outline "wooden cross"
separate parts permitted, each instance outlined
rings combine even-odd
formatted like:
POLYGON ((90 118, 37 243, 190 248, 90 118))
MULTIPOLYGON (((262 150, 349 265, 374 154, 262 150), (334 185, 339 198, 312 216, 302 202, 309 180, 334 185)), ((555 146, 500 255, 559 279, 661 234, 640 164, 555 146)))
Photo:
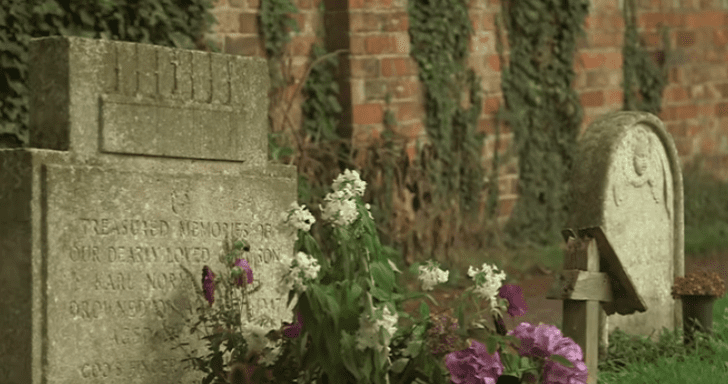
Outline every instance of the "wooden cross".
POLYGON ((600 335, 606 345, 606 316, 615 313, 625 315, 646 311, 647 307, 632 283, 631 279, 625 270, 600 226, 578 230, 576 234, 570 229, 563 230, 562 234, 567 244, 563 270, 546 297, 550 299, 563 300, 563 319, 562 326, 564 336, 571 338, 581 347, 589 373, 587 384, 597 384, 597 373, 600 335))

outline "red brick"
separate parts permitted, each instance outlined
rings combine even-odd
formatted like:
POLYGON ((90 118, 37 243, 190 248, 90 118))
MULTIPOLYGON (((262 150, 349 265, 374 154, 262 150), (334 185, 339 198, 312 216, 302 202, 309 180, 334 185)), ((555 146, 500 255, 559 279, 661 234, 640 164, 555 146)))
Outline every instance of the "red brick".
POLYGON ((693 146, 692 139, 688 138, 676 138, 674 141, 679 156, 692 156, 693 152, 692 148, 693 146))
POLYGON ((709 11, 705 11, 697 13, 684 15, 686 16, 686 29, 692 29, 710 27, 725 27, 725 15, 723 12, 709 11))
POLYGON ((602 54, 588 53, 579 53, 578 55, 579 61, 583 67, 583 69, 589 70, 590 69, 600 68, 604 63, 605 59, 602 54))
POLYGON ((700 141, 701 154, 714 154, 716 149, 717 145, 716 141, 712 138, 708 137, 703 137, 700 141))
POLYGON ((302 13, 295 13, 297 14, 292 14, 288 16, 294 20, 295 20, 296 24, 298 27, 299 31, 304 31, 306 28, 306 14, 302 13))
POLYGON ((385 22, 383 25, 383 31, 387 32, 404 31, 408 31, 409 25, 409 20, 408 16, 406 12, 395 12, 397 13, 381 14, 385 18, 385 22))
POLYGON ((411 79, 399 79, 394 82, 390 87, 390 92, 392 92, 394 99, 408 99, 416 96, 421 92, 420 83, 415 77, 411 79))
POLYGON ((259 37, 239 36, 225 36, 225 53, 234 55, 249 56, 263 56, 265 51, 264 50, 262 41, 259 37))
POLYGON ((249 12, 245 12, 240 14, 239 21, 239 32, 243 33, 258 34, 258 22, 256 13, 249 12))
POLYGON ((716 84, 715 87, 721 95, 721 98, 728 98, 728 83, 722 83, 720 84, 716 84))
POLYGON ((240 20, 240 10, 236 9, 226 8, 228 9, 222 8, 224 9, 213 9, 212 12, 213 15, 217 21, 217 23, 213 28, 214 32, 220 34, 233 33, 237 33, 241 29, 240 20))
POLYGON ((424 126, 421 121, 417 121, 409 124, 400 124, 396 131, 409 139, 415 139, 419 136, 424 133, 425 129, 424 130, 424 126))
POLYGON ((623 90, 619 89, 614 89, 610 90, 606 90, 605 92, 606 96, 606 105, 610 106, 615 105, 619 105, 623 104, 624 99, 623 90))
POLYGON ((602 91, 595 91, 591 92, 585 92, 580 95, 580 99, 582 106, 587 107, 598 107, 604 105, 604 95, 602 91))
POLYGON ((354 78, 374 78, 379 77, 379 60, 371 58, 364 58, 352 57, 351 62, 351 76, 354 78))
POLYGON ((376 14, 365 12, 354 12, 350 14, 350 19, 351 31, 356 33, 361 32, 372 32, 380 30, 380 25, 376 14))
POLYGON ((297 0, 297 8, 302 9, 309 9, 313 8, 314 5, 312 0, 297 0))
MULTIPOLYGON (((348 0, 349 6, 350 9, 356 9, 363 8, 364 6, 365 0, 348 0)), ((347 0, 340 0, 341 3, 343 3, 347 0)))
POLYGON ((254 9, 259 9, 260 7, 260 0, 248 0, 248 7, 254 9))
POLYGON ((310 52, 312 46, 316 40, 316 36, 295 36, 290 43, 286 45, 286 51, 290 54, 294 56, 308 56, 310 52))
POLYGON ((715 106, 715 116, 719 117, 723 117, 728 116, 728 103, 717 103, 715 106))
POLYGON ((350 38, 350 50, 352 55, 363 55, 367 53, 365 47, 365 37, 354 36, 350 38))
POLYGON ((394 103, 393 106, 397 109, 397 113, 396 117, 398 122, 407 122, 424 116, 424 109, 421 103, 417 102, 403 102, 399 103, 394 103))
POLYGON ((353 108, 353 120, 354 124, 378 124, 382 123, 383 119, 383 110, 381 104, 365 104, 361 105, 355 105, 353 108))
POLYGON ((584 20, 584 27, 585 29, 589 29, 592 28, 593 25, 597 25, 595 23, 595 17, 593 16, 586 16, 584 20))
POLYGON ((517 197, 508 197, 499 199, 498 210, 498 218, 505 218, 510 217, 511 214, 517 201, 517 197))
POLYGON ((600 32, 598 33, 592 33, 588 34, 587 40, 589 41, 589 48, 614 47, 621 47, 623 43, 623 33, 616 33, 600 32))
POLYGON ((501 101, 501 97, 491 97, 484 100, 483 111, 483 113, 488 114, 493 114, 495 113, 499 110, 501 101))
POLYGON ((393 38, 388 36, 374 36, 370 37, 366 37, 364 40, 365 42, 365 52, 369 54, 393 53, 395 50, 393 38))
POLYGON ((382 76, 386 77, 397 76, 405 76, 414 74, 409 63, 410 59, 408 58, 383 58, 381 61, 381 72, 382 76))
POLYGON ((720 47, 725 46, 728 42, 728 30, 724 29, 719 29, 721 30, 713 30, 713 44, 718 47, 720 47))
POLYGON ((686 88, 678 85, 670 85, 664 89, 664 95, 666 101, 677 102, 688 99, 688 93, 686 88))
POLYGON ((406 149, 406 153, 407 153, 410 164, 411 165, 414 161, 416 159, 417 153, 416 143, 412 142, 413 143, 409 143, 406 149))
POLYGON ((695 31, 676 31, 676 45, 679 47, 689 47, 694 45, 696 38, 695 31))
MULTIPOLYGON (((501 71, 500 60, 499 56, 496 54, 492 54, 494 55, 487 55, 488 66, 494 71, 496 72, 500 72, 501 71)), ((508 56, 504 59, 508 60, 508 56)))
POLYGON ((410 54, 410 38, 408 33, 397 33, 393 35, 395 49, 394 53, 406 54, 410 54))

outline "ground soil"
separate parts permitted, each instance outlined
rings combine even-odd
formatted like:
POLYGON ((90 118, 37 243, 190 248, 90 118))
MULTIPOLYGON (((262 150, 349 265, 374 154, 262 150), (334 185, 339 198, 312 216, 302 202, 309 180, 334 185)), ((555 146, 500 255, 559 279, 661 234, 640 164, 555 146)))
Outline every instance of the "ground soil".
MULTIPOLYGON (((534 324, 542 323, 561 325, 562 311, 562 302, 557 300, 551 300, 544 297, 558 274, 538 268, 525 272, 519 272, 506 266, 505 270, 508 275, 513 277, 517 280, 517 284, 521 286, 528 309, 525 315, 513 318, 505 314, 506 329, 512 329, 522 322, 528 322, 534 324)), ((685 260, 685 272, 689 273, 701 269, 717 272, 724 281, 728 282, 728 252, 724 252, 707 256, 697 257, 688 256, 685 260)), ((450 288, 439 285, 430 293, 440 305, 435 305, 427 300, 431 313, 436 313, 451 307, 455 298, 462 294, 464 288, 450 288)), ((413 300, 405 303, 404 309, 415 317, 420 304, 422 300, 413 300)), ((416 280, 407 280, 407 286, 410 290, 419 291, 419 287, 416 280)), ((488 302, 482 302, 483 307, 488 302)))

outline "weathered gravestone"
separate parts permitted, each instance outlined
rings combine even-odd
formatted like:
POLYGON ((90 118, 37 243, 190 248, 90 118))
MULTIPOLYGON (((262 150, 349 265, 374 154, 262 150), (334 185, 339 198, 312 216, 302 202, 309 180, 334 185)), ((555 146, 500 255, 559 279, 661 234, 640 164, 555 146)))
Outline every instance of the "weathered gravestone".
MULTIPOLYGON (((617 314, 606 317, 609 333, 618 328, 632 335, 651 335, 655 341, 664 327, 671 331, 682 326, 682 310, 680 301, 671 298, 671 287, 675 277, 684 275, 684 237, 682 175, 677 152, 672 139, 659 119, 652 114, 641 112, 619 112, 603 116, 590 125, 579 142, 574 165, 572 184, 573 201, 572 212, 567 227, 575 230, 596 227, 602 228, 620 262, 646 306, 647 311, 624 316, 617 314)), ((606 345, 606 332, 602 332, 602 343, 606 345)))
POLYGON ((292 321, 292 313, 286 310, 286 297, 276 294, 272 270, 280 267, 280 258, 293 252, 293 233, 284 229, 280 214, 296 197, 296 168, 267 164, 268 69, 263 59, 172 49, 148 45, 64 37, 33 39, 30 46, 30 149, 0 149, 0 384, 68 383, 199 383, 200 374, 179 361, 187 355, 164 339, 174 333, 202 348, 198 333, 191 338, 182 318, 195 316, 195 288, 181 267, 186 266, 201 281, 203 265, 208 265, 219 275, 228 271, 219 260, 228 241, 244 237, 252 246, 248 258, 261 289, 251 297, 252 321, 277 329, 283 321, 292 321))

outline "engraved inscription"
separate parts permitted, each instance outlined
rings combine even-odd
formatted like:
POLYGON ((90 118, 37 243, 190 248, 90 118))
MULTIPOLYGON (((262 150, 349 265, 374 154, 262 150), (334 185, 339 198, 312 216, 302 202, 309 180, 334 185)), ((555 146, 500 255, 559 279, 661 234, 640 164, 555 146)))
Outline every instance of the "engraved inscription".
MULTIPOLYGON (((243 199, 251 193, 228 195, 244 186, 237 177, 211 178, 175 178, 159 174, 127 173, 112 176, 93 167, 78 168, 49 166, 48 179, 48 254, 46 260, 48 280, 44 287, 47 296, 48 336, 53 339, 48 350, 49 371, 63 382, 149 383, 154 382, 189 384, 199 382, 197 370, 181 370, 181 360, 187 351, 204 349, 204 343, 197 334, 191 336, 186 326, 197 318, 199 306, 208 304, 194 288, 199 287, 202 265, 209 265, 220 278, 229 272, 222 258, 233 240, 246 239, 253 248, 237 255, 248 260, 255 275, 247 308, 258 323, 271 328, 279 328, 283 321, 293 321, 293 314, 286 305, 288 297, 277 290, 279 269, 288 249, 292 249, 293 239, 280 228, 280 212, 246 206, 238 213, 229 211, 235 199, 243 199), (175 348, 179 343, 189 343, 185 349, 175 348), (192 279, 182 267, 193 273, 192 279)), ((254 192, 271 190, 272 186, 266 181, 251 187, 254 192)), ((265 196, 271 205, 285 207, 284 198, 265 196)), ((250 178, 250 183, 258 183, 258 178, 250 178)), ((223 301, 217 294, 215 305, 223 301)))

